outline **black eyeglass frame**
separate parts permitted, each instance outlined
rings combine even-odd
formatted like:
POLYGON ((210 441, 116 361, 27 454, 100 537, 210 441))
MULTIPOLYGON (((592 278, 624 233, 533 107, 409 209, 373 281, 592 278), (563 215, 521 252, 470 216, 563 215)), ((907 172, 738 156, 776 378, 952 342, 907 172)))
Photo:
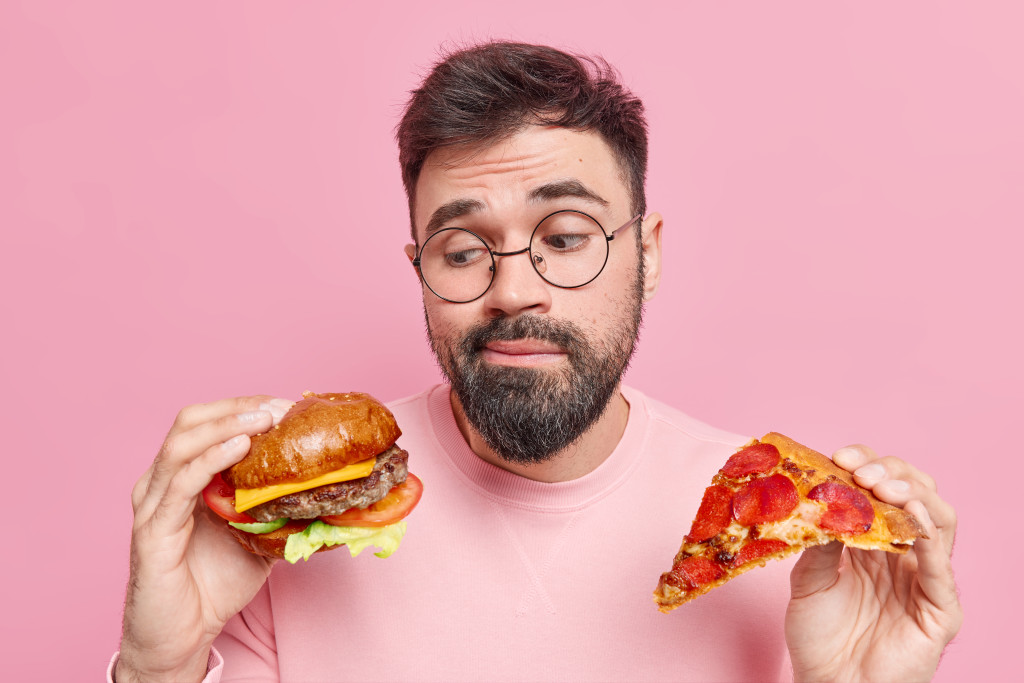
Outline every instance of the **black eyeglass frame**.
POLYGON ((416 267, 422 281, 433 294, 442 300, 452 303, 469 303, 483 297, 489 290, 493 283, 496 271, 495 256, 512 256, 524 253, 530 252, 530 262, 538 276, 547 283, 563 289, 573 289, 583 287, 597 279, 606 267, 610 253, 610 249, 607 244, 613 240, 618 233, 633 225, 642 218, 642 213, 637 214, 624 224, 610 233, 605 232, 603 226, 596 218, 585 212, 573 209, 562 209, 547 215, 537 224, 532 232, 528 246, 519 250, 507 252, 495 252, 482 237, 472 231, 465 228, 454 227, 444 228, 431 235, 418 250, 416 256, 412 261, 412 265, 416 267), (586 217, 594 222, 604 234, 606 239, 606 249, 605 257, 601 267, 594 276, 585 282, 575 285, 562 285, 549 281, 538 269, 537 262, 531 248, 535 234, 542 224, 550 218, 561 213, 575 213, 586 217), (465 300, 452 300, 437 293, 423 275, 420 258, 426 246, 434 237, 449 231, 462 231, 474 236, 486 247, 491 260, 489 268, 490 274, 490 280, 486 288, 474 298, 465 300))

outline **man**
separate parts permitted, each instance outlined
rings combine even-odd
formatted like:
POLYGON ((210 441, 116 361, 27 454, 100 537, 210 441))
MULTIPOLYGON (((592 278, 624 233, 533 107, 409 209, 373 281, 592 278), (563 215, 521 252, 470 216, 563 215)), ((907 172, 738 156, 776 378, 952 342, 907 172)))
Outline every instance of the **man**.
POLYGON ((435 67, 410 102, 397 134, 414 238, 405 251, 420 278, 430 342, 449 383, 391 405, 427 491, 398 554, 381 563, 334 552, 298 566, 276 565, 245 552, 197 501, 212 475, 245 457, 250 436, 270 429, 291 403, 261 395, 188 407, 180 412, 158 456, 133 490, 135 521, 121 652, 111 665, 117 680, 555 680, 927 680, 962 620, 949 561, 957 519, 927 476, 897 458, 881 458, 862 445, 839 450, 834 459, 880 498, 913 512, 929 534, 906 557, 844 549, 838 544, 806 551, 795 566, 775 562, 666 617, 655 611, 649 592, 675 550, 692 508, 714 471, 744 439, 717 431, 619 384, 634 347, 643 304, 658 291, 662 217, 646 213, 643 190, 647 143, 641 103, 619 85, 608 67, 539 46, 493 43, 457 52, 435 67))

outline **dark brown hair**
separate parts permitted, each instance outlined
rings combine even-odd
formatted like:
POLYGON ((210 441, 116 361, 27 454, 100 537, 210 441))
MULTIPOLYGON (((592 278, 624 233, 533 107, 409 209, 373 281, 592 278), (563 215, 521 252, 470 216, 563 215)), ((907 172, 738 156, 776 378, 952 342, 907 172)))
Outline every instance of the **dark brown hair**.
POLYGON ((510 42, 490 42, 444 54, 417 90, 413 90, 397 132, 400 162, 412 220, 416 183, 427 155, 445 146, 490 144, 513 135, 529 122, 600 133, 617 158, 630 193, 633 213, 644 213, 646 206, 644 189, 647 160, 647 130, 642 103, 619 83, 615 70, 601 58, 572 55, 550 47, 510 42))

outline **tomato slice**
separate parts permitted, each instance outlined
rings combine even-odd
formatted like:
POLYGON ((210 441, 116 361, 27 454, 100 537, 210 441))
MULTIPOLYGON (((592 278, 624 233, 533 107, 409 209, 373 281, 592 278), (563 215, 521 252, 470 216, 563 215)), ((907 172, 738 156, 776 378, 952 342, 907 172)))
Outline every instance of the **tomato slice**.
POLYGON ((407 516, 419 502, 423 489, 422 481, 410 472, 405 481, 394 488, 382 499, 364 509, 352 508, 338 515, 322 516, 319 519, 328 524, 339 526, 374 527, 383 527, 399 521, 407 516))
POLYGON ((234 488, 225 482, 218 472, 202 492, 203 498, 208 507, 217 515, 228 522, 251 523, 258 521, 246 514, 237 512, 235 508, 234 488))

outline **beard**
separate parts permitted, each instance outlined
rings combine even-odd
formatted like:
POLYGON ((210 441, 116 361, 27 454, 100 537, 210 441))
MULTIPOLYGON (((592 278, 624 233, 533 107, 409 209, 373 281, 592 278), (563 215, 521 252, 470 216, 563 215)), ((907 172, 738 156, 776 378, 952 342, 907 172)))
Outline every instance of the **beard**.
POLYGON ((529 465, 543 462, 576 442, 601 416, 614 396, 635 349, 642 318, 642 279, 624 310, 613 318, 613 334, 601 345, 574 323, 535 315, 494 318, 474 326, 455 344, 444 345, 433 332, 427 319, 427 329, 431 347, 469 422, 496 454, 509 463, 529 465), (488 342, 524 339, 536 339, 556 344, 567 354, 567 363, 559 369, 499 366, 482 361, 480 353, 488 342))

